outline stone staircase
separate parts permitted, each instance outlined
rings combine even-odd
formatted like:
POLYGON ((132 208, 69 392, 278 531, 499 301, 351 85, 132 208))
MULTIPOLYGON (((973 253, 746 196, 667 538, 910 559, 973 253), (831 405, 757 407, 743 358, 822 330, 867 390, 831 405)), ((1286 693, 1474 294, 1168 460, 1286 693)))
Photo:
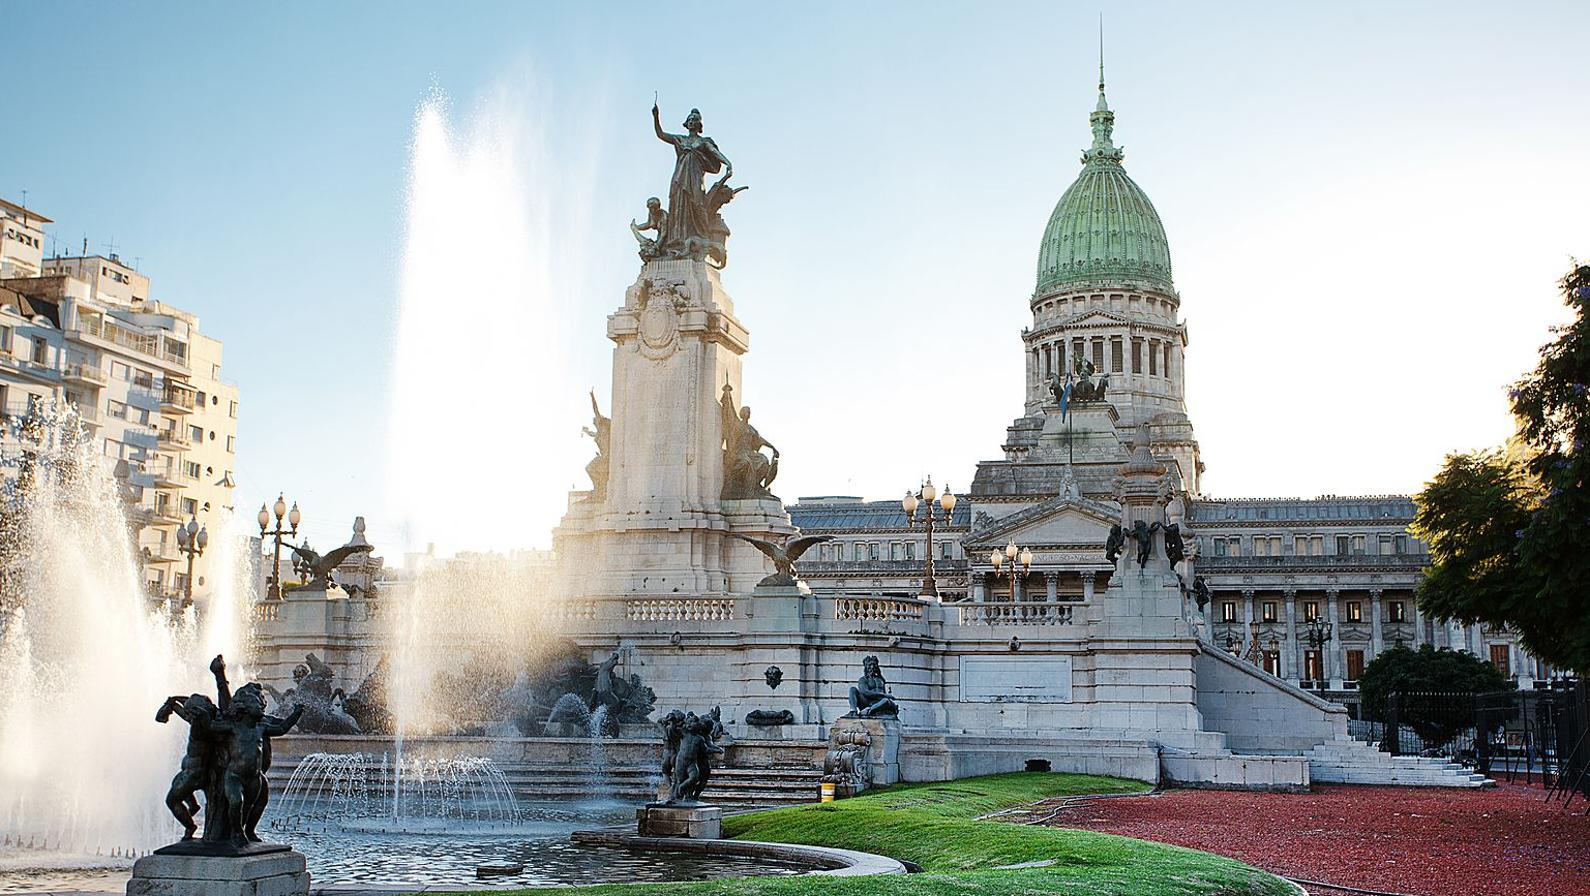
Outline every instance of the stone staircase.
POLYGON ((1317 745, 1307 753, 1312 781, 1319 783, 1334 783, 1467 788, 1492 787, 1496 782, 1457 763, 1443 759, 1411 756, 1396 756, 1380 751, 1377 745, 1339 734, 1334 740, 1317 745))

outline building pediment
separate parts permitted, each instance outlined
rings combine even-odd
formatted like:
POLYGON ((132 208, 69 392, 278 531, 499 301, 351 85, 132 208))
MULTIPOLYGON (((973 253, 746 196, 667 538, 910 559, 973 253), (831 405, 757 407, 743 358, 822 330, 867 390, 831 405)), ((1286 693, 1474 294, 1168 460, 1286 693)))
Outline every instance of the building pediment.
POLYGON ((1112 504, 1081 497, 1062 495, 1044 501, 1025 509, 994 520, 983 528, 975 528, 963 542, 968 552, 1002 546, 1012 541, 1022 545, 1056 545, 1103 544, 1111 526, 1119 522, 1120 510, 1112 504))
POLYGON ((1058 326, 1068 329, 1077 327, 1098 326, 1106 326, 1113 327, 1130 325, 1133 321, 1126 316, 1115 312, 1103 309, 1089 309, 1072 316, 1059 322, 1058 326))

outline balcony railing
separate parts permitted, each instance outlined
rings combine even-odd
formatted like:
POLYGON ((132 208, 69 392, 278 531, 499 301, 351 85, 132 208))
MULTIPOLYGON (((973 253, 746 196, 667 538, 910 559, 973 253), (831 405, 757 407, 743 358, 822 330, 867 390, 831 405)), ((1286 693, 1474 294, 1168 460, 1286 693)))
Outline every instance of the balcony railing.
POLYGON ((195 410, 196 402, 196 393, 191 389, 177 386, 167 381, 161 392, 160 404, 163 411, 170 413, 190 413, 195 410))
POLYGON ((1348 555, 1218 556, 1202 551, 1196 561, 1199 572, 1216 572, 1261 569, 1341 568, 1395 567, 1416 570, 1429 565, 1431 561, 1429 554, 1352 554, 1348 555))
POLYGON ((726 621, 736 619, 736 600, 732 598, 633 598, 625 601, 625 618, 631 621, 726 621))
POLYGON ((72 332, 109 342, 137 353, 169 363, 186 367, 188 363, 187 344, 159 333, 143 333, 98 315, 79 313, 78 327, 72 332))
POLYGON ((108 376, 105 371, 96 365, 80 363, 67 364, 63 371, 64 377, 68 380, 92 384, 99 386, 104 386, 108 384, 108 376))
POLYGON ((186 434, 174 429, 161 429, 158 434, 158 440, 161 446, 182 450, 192 447, 192 441, 186 434))
POLYGON ((842 596, 834 599, 834 619, 839 620, 870 621, 919 621, 923 619, 925 603, 917 599, 894 597, 850 597, 842 596))
POLYGON ((1074 623, 1076 604, 1038 601, 991 602, 955 604, 962 625, 1065 625, 1074 623))

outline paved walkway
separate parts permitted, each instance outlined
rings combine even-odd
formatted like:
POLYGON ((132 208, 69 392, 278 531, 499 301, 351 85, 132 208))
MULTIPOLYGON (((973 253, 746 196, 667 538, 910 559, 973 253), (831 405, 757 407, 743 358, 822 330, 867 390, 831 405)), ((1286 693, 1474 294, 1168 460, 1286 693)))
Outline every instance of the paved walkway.
POLYGON ((1546 803, 1542 789, 1504 784, 1489 790, 1322 785, 1305 795, 1175 789, 1158 795, 1042 805, 1019 820, 1101 831, 1180 845, 1225 855, 1289 877, 1417 896, 1565 896, 1590 893, 1590 820, 1581 797, 1564 813, 1561 799, 1546 803))

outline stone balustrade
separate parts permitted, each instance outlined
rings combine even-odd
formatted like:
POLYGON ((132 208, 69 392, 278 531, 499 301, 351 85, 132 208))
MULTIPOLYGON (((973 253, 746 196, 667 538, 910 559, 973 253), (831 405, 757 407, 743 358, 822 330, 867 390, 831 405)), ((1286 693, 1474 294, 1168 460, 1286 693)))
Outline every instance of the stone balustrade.
POLYGON ((725 597, 688 597, 684 598, 633 598, 625 600, 625 618, 630 621, 728 621, 736 619, 736 599, 725 597))
POLYGON ((981 602, 953 605, 959 613, 960 625, 1065 625, 1073 623, 1077 603, 1054 603, 1041 601, 1007 602, 981 602))
POLYGON ((881 621, 923 621, 926 604, 922 601, 910 598, 894 597, 854 597, 840 596, 833 599, 834 618, 838 620, 881 621))

